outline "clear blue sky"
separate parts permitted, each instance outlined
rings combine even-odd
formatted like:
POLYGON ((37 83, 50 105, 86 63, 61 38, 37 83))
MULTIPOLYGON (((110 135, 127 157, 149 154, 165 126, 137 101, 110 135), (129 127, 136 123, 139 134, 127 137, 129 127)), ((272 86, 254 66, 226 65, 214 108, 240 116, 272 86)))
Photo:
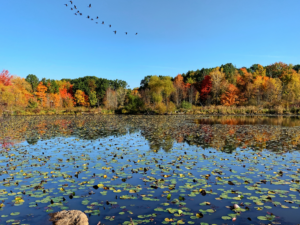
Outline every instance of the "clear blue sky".
POLYGON ((66 0, 0 0, 0 27, 1 31, 0 40, 0 70, 5 69, 18 76, 25 77, 29 74, 36 74, 40 79, 44 77, 54 79, 83 77, 87 74, 109 79, 122 79, 127 81, 131 88, 139 86, 141 80, 147 75, 169 75, 173 77, 180 73, 207 67, 213 67, 230 62, 238 67, 247 66, 257 63, 265 65, 281 61, 287 63, 300 64, 300 0, 283 1, 279 0, 151 0, 74 0, 73 2, 83 14, 81 17, 70 10, 70 2, 66 0), (99 16, 99 24, 95 24, 95 16, 99 16), (87 15, 93 17, 94 21, 88 20, 87 15), (92 8, 88 8, 88 3, 92 3, 92 8), (102 21, 106 21, 104 25, 100 25, 102 21), (113 25, 110 29, 107 24, 113 25), (117 34, 112 33, 117 29, 117 34), (68 7, 64 6, 67 2, 68 7))

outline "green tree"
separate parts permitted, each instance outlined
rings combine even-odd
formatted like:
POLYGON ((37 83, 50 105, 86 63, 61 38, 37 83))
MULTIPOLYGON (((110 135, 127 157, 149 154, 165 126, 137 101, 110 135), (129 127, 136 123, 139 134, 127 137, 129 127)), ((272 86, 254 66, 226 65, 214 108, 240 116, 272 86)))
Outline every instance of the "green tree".
POLYGON ((173 85, 172 78, 170 76, 166 76, 161 79, 162 81, 163 89, 162 93, 164 98, 165 98, 165 102, 168 103, 168 100, 172 92, 174 92, 175 89, 173 85))
POLYGON ((143 109, 144 105, 144 103, 140 97, 136 95, 129 94, 129 95, 125 96, 128 98, 126 99, 127 103, 125 107, 124 107, 127 111, 132 113, 134 112, 141 111, 143 109))
POLYGON ((232 63, 228 63, 224 65, 221 65, 220 69, 225 73, 225 79, 230 83, 236 85, 236 68, 232 63))
POLYGON ((149 84, 150 79, 152 76, 153 75, 149 75, 147 76, 143 79, 141 80, 140 84, 140 88, 141 90, 145 90, 145 89, 149 88, 148 82, 149 84))
POLYGON ((58 83, 54 80, 53 79, 49 79, 44 78, 40 81, 43 83, 43 86, 44 84, 47 88, 46 94, 47 93, 57 94, 59 91, 59 87, 58 83))
POLYGON ((89 99, 90 103, 91 106, 95 106, 97 104, 97 100, 96 91, 91 91, 89 95, 89 99))
POLYGON ((36 75, 32 74, 29 74, 25 79, 31 86, 32 87, 32 91, 35 92, 37 87, 39 83, 39 80, 36 75))
POLYGON ((296 72, 299 72, 300 70, 300 64, 296 64, 298 65, 294 65, 293 68, 296 72))

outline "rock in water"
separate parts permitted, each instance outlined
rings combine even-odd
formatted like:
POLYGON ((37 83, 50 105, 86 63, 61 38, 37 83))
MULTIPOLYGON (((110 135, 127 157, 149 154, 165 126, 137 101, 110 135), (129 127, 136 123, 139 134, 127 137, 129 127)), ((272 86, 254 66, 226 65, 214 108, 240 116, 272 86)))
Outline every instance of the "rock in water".
POLYGON ((82 212, 78 210, 64 210, 59 212, 53 213, 50 214, 50 221, 53 221, 53 224, 56 225, 88 225, 88 219, 85 213, 82 212))

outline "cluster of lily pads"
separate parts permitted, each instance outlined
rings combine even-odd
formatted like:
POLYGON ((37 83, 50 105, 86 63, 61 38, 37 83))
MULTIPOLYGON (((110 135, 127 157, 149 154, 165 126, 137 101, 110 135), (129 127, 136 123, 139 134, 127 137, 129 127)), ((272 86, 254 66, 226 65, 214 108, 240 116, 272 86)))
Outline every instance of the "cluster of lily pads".
POLYGON ((0 139, 10 141, 12 145, 1 147, 0 152, 0 224, 40 224, 39 219, 47 220, 49 213, 67 209, 76 209, 84 211, 89 217, 90 224, 129 224, 244 224, 280 224, 296 224, 298 220, 297 213, 300 203, 300 177, 298 143, 300 132, 299 127, 285 127, 262 125, 245 125, 199 124, 191 122, 192 116, 92 116, 90 117, 37 117, 33 119, 19 118, 4 122, 11 127, 3 130, 0 139))

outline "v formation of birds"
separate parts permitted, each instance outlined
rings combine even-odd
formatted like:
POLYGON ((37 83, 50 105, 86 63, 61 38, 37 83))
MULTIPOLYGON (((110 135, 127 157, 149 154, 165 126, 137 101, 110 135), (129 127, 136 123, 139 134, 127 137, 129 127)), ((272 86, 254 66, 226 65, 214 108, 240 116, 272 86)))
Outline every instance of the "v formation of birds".
MULTIPOLYGON (((71 5, 71 10, 77 9, 76 5, 73 5, 73 1, 70 1, 71 5)), ((78 9, 77 12, 73 13, 77 16, 78 15, 82 16, 82 14, 78 9)), ((90 18, 89 14, 87 17, 87 19, 91 19, 93 21, 94 19, 92 18, 90 18)), ((90 4, 89 3, 88 8, 90 8, 93 6, 90 4)), ((114 32, 116 35, 117 31, 116 30, 112 32, 114 32)), ((63 4, 67 7, 68 7, 68 4, 63 4)), ((95 19, 100 19, 99 18, 98 15, 95 19)), ((104 25, 104 21, 102 21, 102 25, 104 25)), ((128 33, 129 32, 125 32, 126 36, 128 33)), ((111 27, 111 24, 109 24, 109 27, 111 27)), ((135 33, 135 35, 138 35, 138 33, 135 33)), ((98 22, 95 23, 98 24, 98 22)))

